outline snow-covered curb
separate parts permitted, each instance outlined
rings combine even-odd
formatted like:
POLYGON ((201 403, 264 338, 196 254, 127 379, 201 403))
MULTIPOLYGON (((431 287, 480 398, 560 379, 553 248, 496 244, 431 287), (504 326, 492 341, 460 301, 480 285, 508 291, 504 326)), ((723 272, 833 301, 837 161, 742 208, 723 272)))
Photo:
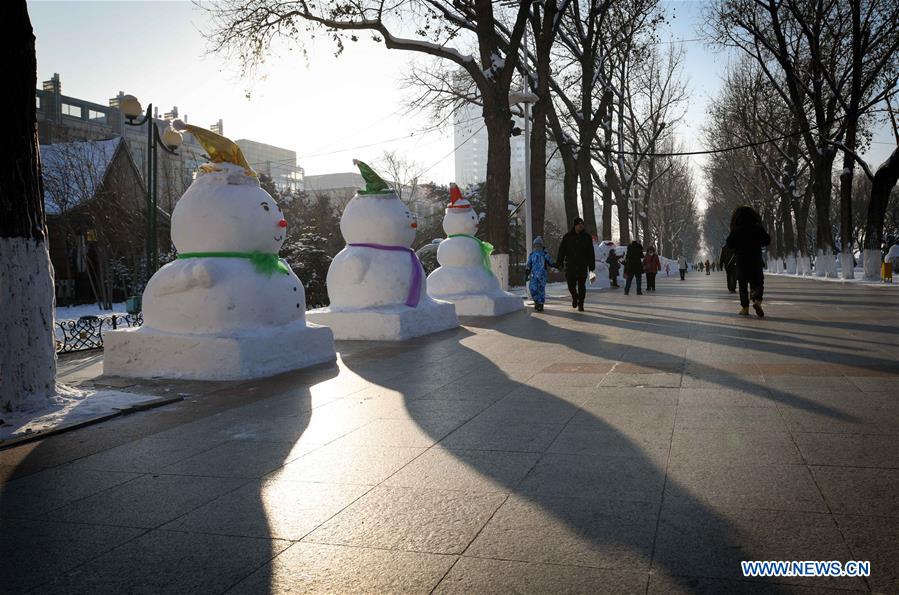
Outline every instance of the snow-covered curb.
POLYGON ((160 396, 139 394, 112 390, 87 390, 57 385, 57 393, 46 407, 26 411, 0 412, 0 446, 9 441, 83 423, 97 418, 119 413, 139 405, 144 405, 159 400, 160 396))
MULTIPOLYGON (((546 287, 546 297, 551 298, 570 298, 570 294, 567 287, 567 283, 563 282, 557 282, 553 283, 548 283, 546 287)), ((529 299, 525 286, 519 287, 511 287, 508 292, 525 299, 529 299)), ((599 291, 610 289, 607 287, 602 287, 588 283, 587 288, 588 292, 599 291)))
POLYGON ((785 273, 776 273, 765 270, 765 275, 786 278, 804 279, 845 284, 854 284, 878 287, 899 287, 899 283, 884 283, 880 281, 871 281, 860 278, 846 279, 839 277, 821 277, 814 275, 801 275, 785 273))

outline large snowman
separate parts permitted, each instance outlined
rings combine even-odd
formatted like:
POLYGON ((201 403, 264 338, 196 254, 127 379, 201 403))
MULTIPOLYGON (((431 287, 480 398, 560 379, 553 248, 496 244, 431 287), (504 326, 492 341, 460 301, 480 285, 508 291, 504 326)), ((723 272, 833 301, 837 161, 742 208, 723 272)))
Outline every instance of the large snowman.
POLYGON ((310 311, 309 320, 330 327, 336 339, 382 340, 401 340, 457 327, 459 323, 453 305, 447 302, 431 299, 427 293, 423 268, 411 245, 414 240, 417 226, 414 216, 391 188, 365 164, 354 160, 366 182, 366 188, 359 191, 347 205, 340 220, 340 229, 347 246, 332 260, 327 277, 327 284, 330 306, 310 311))
POLYGON ((209 131, 175 121, 175 128, 191 132, 206 150, 213 162, 201 166, 196 178, 175 207, 171 220, 171 236, 179 257, 155 273, 143 293, 143 327, 110 332, 105 335, 104 373, 111 375, 203 379, 241 379, 267 376, 336 359, 331 330, 306 323, 304 288, 295 274, 278 256, 288 224, 275 200, 266 192, 234 143, 209 131))
POLYGON ((502 290, 499 282, 492 272, 489 257, 493 247, 475 237, 479 220, 478 215, 456 185, 452 184, 450 188, 450 203, 445 210, 443 228, 448 237, 438 245, 437 260, 441 266, 430 274, 427 281, 428 293, 433 297, 454 303, 459 316, 496 316, 523 309, 523 299, 502 290))

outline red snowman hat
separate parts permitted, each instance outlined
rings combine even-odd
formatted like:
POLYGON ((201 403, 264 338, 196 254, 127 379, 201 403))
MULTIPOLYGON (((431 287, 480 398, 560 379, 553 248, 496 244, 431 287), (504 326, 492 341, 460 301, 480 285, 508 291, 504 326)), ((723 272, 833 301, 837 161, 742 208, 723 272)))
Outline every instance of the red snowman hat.
POLYGON ((459 211, 468 209, 469 210, 473 207, 468 200, 463 196, 461 191, 455 183, 450 183, 450 203, 447 207, 447 209, 455 209, 459 211))

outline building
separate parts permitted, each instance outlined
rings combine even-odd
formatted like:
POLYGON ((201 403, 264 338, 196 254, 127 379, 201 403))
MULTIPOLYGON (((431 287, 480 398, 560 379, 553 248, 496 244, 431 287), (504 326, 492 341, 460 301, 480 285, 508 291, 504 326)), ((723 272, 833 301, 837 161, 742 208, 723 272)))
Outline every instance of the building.
MULTIPOLYGON (((119 108, 124 93, 120 91, 104 105, 62 94, 62 85, 59 74, 55 73, 51 79, 43 82, 42 88, 36 90, 36 101, 39 141, 41 145, 74 141, 101 140, 116 137, 124 138, 142 177, 146 178, 148 125, 129 126, 119 108)), ((185 134, 176 156, 162 150, 158 150, 158 205, 164 211, 170 213, 177 201, 193 180, 197 168, 208 159, 202 146, 189 134, 185 134)), ((253 167, 273 177, 277 186, 283 190, 302 188, 302 168, 296 166, 296 152, 249 140, 237 141, 243 151, 259 151, 254 157, 246 155, 253 167)), ((158 107, 154 106, 153 121, 162 132, 176 117, 188 122, 187 114, 180 114, 177 105, 160 116, 158 107)), ((224 122, 220 119, 208 129, 223 135, 224 122)))
MULTIPOLYGON (((257 172, 265 174, 271 178, 278 189, 283 192, 300 192, 304 190, 304 169, 298 166, 295 151, 247 139, 237 139, 236 143, 240 148, 248 162, 257 172)), ((221 128, 221 120, 219 120, 219 131, 221 128)))
MULTIPOLYGON (((480 106, 473 104, 469 104, 454 113, 455 174, 455 182, 462 188, 485 181, 488 145, 488 137, 480 106)), ((549 161, 547 167, 546 202, 546 215, 563 229, 567 228, 564 213, 563 178, 564 167, 561 159, 554 150, 556 145, 548 141, 547 150, 549 161)), ((523 132, 519 135, 510 137, 511 164, 510 202, 518 204, 524 200, 525 179, 528 174, 525 163, 525 144, 527 140, 523 132)), ((515 117, 515 126, 524 131, 523 118, 515 117)))

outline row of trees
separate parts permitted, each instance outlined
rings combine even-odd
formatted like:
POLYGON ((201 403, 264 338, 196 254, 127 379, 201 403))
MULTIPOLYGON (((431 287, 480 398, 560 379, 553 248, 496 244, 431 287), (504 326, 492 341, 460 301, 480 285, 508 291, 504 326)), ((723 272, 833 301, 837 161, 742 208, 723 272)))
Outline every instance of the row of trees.
POLYGON ((899 71, 899 5, 890 0, 717 0, 707 13, 708 38, 719 47, 733 50, 737 57, 729 67, 722 91, 711 107, 705 133, 708 144, 715 149, 744 148, 712 154, 706 169, 709 186, 709 208, 706 219, 707 240, 717 246, 731 208, 737 204, 751 204, 758 208, 773 232, 772 256, 786 261, 789 272, 809 272, 811 256, 816 253, 817 274, 836 276, 835 252, 840 250, 843 276, 853 276, 853 254, 863 237, 866 277, 877 277, 890 193, 899 178, 899 148, 875 171, 858 156, 868 148, 875 127, 890 121, 896 131, 890 101, 897 91, 899 71), (864 209, 864 233, 858 234, 858 209, 864 209), (865 185, 855 181, 859 168, 867 180, 865 185), (841 171, 835 175, 836 159, 841 156, 841 171))
MULTIPOLYGON (((662 240, 671 253, 695 248, 678 225, 652 219, 666 216, 669 204, 656 208, 660 192, 673 186, 692 193, 695 187, 686 169, 652 156, 660 147, 672 145, 677 122, 683 117, 686 95, 682 72, 683 50, 658 43, 655 30, 666 19, 659 0, 546 0, 539 2, 476 0, 408 0, 396 3, 383 0, 328 0, 324 1, 228 0, 210 6, 215 24, 209 34, 216 47, 251 69, 265 60, 273 43, 281 40, 299 46, 316 36, 329 36, 340 54, 345 44, 367 35, 391 48, 433 57, 435 62, 414 69, 408 78, 420 91, 411 104, 430 110, 440 119, 470 103, 481 106, 489 143, 484 188, 487 238, 499 253, 510 253, 509 197, 510 177, 510 143, 518 91, 525 85, 535 100, 532 117, 531 154, 532 217, 535 235, 544 235, 547 160, 557 153, 563 164, 563 196, 567 220, 582 215, 590 232, 610 240, 616 228, 621 243, 641 235, 649 244, 662 240)), ((697 228, 694 194, 674 197, 687 206, 680 215, 692 219, 683 226, 697 228)))

